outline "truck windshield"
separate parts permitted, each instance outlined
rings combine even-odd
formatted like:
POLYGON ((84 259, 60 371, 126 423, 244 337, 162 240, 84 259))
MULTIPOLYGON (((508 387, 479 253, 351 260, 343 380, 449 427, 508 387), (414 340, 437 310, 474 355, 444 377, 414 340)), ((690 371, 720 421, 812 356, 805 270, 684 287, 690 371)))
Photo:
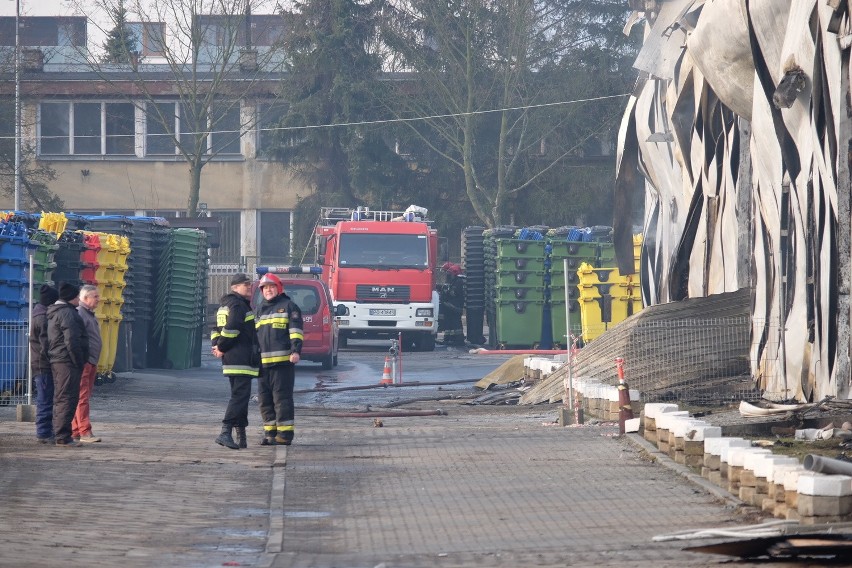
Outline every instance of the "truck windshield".
POLYGON ((341 235, 340 242, 339 265, 343 267, 362 267, 392 269, 409 268, 424 269, 428 267, 428 239, 423 235, 375 234, 346 233, 341 235))

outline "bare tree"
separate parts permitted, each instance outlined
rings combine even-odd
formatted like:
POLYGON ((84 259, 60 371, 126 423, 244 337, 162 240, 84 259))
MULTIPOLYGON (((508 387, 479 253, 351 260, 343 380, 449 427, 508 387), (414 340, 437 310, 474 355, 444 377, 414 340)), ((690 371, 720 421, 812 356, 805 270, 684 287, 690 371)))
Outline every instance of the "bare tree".
MULTIPOLYGON (((109 60, 128 61, 126 65, 105 63, 95 54, 80 52, 80 61, 96 72, 99 79, 113 87, 113 92, 143 110, 148 128, 146 140, 157 146, 157 153, 174 153, 181 156, 188 164, 189 182, 186 211, 189 216, 196 215, 201 192, 201 174, 204 166, 227 149, 239 143, 242 134, 256 127, 260 116, 253 104, 274 93, 284 60, 279 40, 284 31, 281 17, 262 10, 273 10, 268 0, 159 0, 150 3, 139 0, 97 0, 96 9, 110 16, 124 10, 140 22, 125 21, 139 43, 117 42, 113 47, 128 53, 113 53, 109 60)), ((111 30, 100 28, 96 18, 92 23, 106 35, 111 30)), ((83 8, 84 0, 74 0, 83 8)))
MULTIPOLYGON (((396 3, 388 10, 383 37, 393 54, 395 67, 410 71, 417 89, 402 83, 403 94, 392 101, 395 111, 421 143, 462 172, 465 192, 479 220, 491 227, 510 220, 512 196, 534 189, 542 178, 590 140, 615 128, 615 118, 577 128, 571 136, 564 136, 588 109, 550 106, 551 102, 568 100, 570 93, 583 93, 582 85, 552 85, 553 71, 591 43, 607 41, 590 35, 596 24, 603 24, 616 4, 611 0, 592 3, 582 0, 411 0, 396 3)), ((612 71, 601 68, 601 76, 612 71)))

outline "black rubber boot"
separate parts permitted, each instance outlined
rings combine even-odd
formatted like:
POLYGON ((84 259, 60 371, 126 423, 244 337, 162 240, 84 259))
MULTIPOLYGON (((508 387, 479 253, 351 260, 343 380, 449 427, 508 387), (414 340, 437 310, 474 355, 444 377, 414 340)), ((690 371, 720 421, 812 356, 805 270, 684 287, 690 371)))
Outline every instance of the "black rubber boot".
POLYGON ((235 428, 238 446, 241 450, 247 448, 246 428, 238 426, 235 428))
POLYGON ((222 430, 220 434, 216 439, 216 443, 225 447, 232 449, 239 449, 239 446, 234 441, 232 437, 232 427, 223 425, 222 430))

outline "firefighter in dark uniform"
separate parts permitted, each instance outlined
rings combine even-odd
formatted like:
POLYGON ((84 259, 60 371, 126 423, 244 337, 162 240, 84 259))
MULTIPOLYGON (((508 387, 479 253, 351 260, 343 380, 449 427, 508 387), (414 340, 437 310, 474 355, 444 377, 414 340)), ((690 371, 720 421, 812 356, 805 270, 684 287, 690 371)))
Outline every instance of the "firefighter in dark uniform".
POLYGON ((445 276, 445 282, 439 286, 439 324, 438 331, 443 332, 443 344, 448 345, 464 345, 464 338, 462 318, 465 298, 464 280, 461 274, 461 268, 456 264, 447 262, 442 265, 441 270, 445 276))
POLYGON ((261 373, 258 383, 258 395, 261 415, 264 423, 264 436, 260 445, 290 445, 294 437, 294 405, 293 394, 295 375, 295 364, 299 363, 303 340, 303 325, 300 307, 285 294, 281 280, 275 274, 265 274, 259 284, 264 300, 256 311, 256 325, 261 354, 261 373))
POLYGON ((248 405, 251 394, 251 381, 259 375, 259 355, 254 314, 250 307, 251 279, 245 274, 240 273, 233 276, 230 283, 231 292, 222 297, 216 316, 216 326, 211 334, 212 351, 215 356, 222 359, 223 374, 229 378, 231 394, 222 424, 222 431, 215 441, 220 445, 233 449, 247 448, 246 429, 248 422, 248 405), (231 431, 236 428, 237 442, 233 439, 231 431))

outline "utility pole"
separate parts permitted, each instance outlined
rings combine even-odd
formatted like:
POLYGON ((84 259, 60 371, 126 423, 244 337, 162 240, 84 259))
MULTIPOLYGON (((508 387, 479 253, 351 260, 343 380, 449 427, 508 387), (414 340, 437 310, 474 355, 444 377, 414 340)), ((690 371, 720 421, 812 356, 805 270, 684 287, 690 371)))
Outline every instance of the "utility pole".
POLYGON ((20 69, 21 65, 20 56, 20 0, 16 0, 15 31, 15 138, 14 192, 14 211, 20 210, 21 146, 21 112, 20 89, 20 69))

